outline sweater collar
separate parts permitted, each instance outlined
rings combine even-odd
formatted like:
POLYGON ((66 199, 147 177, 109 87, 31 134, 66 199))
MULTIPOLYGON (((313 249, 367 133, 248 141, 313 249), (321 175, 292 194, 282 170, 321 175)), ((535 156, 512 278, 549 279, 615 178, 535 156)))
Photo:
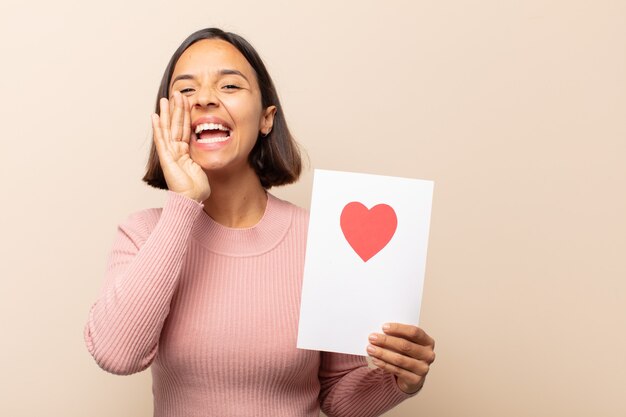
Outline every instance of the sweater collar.
POLYGON ((293 214, 289 203, 267 193, 268 198, 264 214, 257 224, 248 228, 231 228, 219 224, 203 211, 199 215, 194 224, 192 235, 194 239, 207 249, 221 255, 240 257, 259 255, 272 249, 280 243, 286 234, 291 224, 293 214))

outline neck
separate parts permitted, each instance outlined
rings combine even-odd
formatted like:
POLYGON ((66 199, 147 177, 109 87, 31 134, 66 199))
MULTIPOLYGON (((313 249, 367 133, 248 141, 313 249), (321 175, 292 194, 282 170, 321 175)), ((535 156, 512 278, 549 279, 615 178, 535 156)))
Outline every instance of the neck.
POLYGON ((230 228, 245 228, 254 226, 259 222, 265 212, 267 201, 266 193, 254 171, 250 169, 242 175, 222 175, 208 172, 209 181, 211 188, 211 195, 204 203, 204 211, 216 222, 230 228))

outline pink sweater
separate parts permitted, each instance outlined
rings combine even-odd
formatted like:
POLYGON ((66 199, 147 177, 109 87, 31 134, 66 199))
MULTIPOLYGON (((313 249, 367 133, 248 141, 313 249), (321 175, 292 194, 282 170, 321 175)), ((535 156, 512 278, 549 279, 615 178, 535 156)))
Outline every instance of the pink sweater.
POLYGON ((378 369, 369 369, 365 357, 298 349, 296 343, 308 217, 308 212, 269 194, 265 214, 256 226, 245 229, 231 229, 216 223, 203 210, 203 205, 169 190, 163 209, 147 209, 133 214, 120 225, 108 262, 105 281, 99 297, 91 309, 85 331, 86 346, 101 368, 116 374, 132 374, 152 366, 155 417, 259 416, 318 417, 320 407, 329 416, 377 416, 410 396, 399 389, 393 376, 378 369))

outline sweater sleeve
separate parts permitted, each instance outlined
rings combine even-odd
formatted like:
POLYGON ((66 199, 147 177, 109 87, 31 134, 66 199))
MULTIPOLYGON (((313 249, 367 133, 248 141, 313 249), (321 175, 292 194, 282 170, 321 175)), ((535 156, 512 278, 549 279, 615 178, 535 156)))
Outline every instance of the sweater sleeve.
POLYGON ((195 219, 202 212, 203 204, 168 190, 167 199, 160 216, 151 232, 142 212, 135 213, 119 225, 117 233, 107 264, 104 283, 99 296, 90 309, 88 321, 84 329, 84 337, 87 348, 100 367, 109 372, 122 375, 132 374, 146 369, 155 358, 161 329, 169 312, 170 302, 175 290, 195 219))
POLYGON ((365 357, 361 356, 327 352, 321 352, 321 360, 319 376, 321 386, 320 395, 321 410, 329 417, 368 417, 379 416, 406 399, 418 394, 407 394, 400 390, 393 375, 377 368, 373 369, 369 368, 365 357))

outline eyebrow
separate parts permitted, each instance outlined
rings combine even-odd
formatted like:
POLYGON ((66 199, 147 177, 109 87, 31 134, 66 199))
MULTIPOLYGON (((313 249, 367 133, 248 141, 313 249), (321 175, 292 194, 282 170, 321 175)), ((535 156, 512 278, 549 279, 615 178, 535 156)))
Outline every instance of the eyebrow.
MULTIPOLYGON (((218 71, 219 76, 228 75, 238 75, 242 77, 247 81, 249 82, 248 78, 241 72, 237 70, 233 69, 223 69, 218 71)), ((172 85, 173 86, 176 81, 183 80, 194 80, 195 76, 191 74, 181 74, 174 78, 170 85, 170 89, 172 85)))

